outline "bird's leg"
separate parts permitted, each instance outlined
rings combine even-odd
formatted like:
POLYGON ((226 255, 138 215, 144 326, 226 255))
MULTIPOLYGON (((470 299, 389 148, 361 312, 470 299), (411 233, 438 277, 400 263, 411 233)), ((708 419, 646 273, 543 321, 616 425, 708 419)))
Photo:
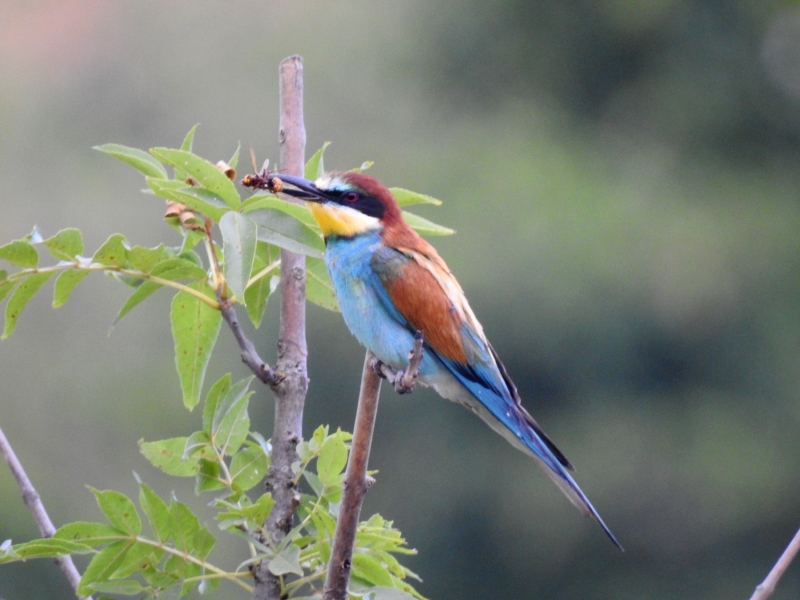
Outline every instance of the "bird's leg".
POLYGON ((422 331, 418 330, 414 337, 414 344, 412 349, 409 353, 408 361, 408 368, 396 371, 376 358, 372 365, 373 369, 378 376, 385 379, 391 383, 397 393, 402 394, 413 393, 423 355, 424 337, 422 331))

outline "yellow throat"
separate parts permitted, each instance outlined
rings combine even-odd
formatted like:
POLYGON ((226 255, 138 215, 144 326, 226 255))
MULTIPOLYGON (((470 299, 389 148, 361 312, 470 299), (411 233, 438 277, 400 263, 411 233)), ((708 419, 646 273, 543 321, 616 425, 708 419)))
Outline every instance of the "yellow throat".
POLYGON ((380 219, 366 215, 355 209, 331 203, 323 204, 308 202, 308 206, 319 225, 324 236, 352 237, 371 230, 381 229, 380 219))

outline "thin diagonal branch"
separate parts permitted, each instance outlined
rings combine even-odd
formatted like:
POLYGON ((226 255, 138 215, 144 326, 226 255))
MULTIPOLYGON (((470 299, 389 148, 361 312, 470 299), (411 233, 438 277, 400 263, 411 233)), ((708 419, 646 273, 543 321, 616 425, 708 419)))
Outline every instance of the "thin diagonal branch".
POLYGON ((798 531, 763 582, 756 587, 755 591, 749 600, 765 600, 773 593, 778 582, 795 557, 800 549, 800 529, 798 531))
MULTIPOLYGON (((0 451, 9 467, 22 493, 23 501, 30 510, 42 537, 52 537, 56 530, 45 509, 39 495, 33 486, 1 428, 0 431, 0 451)), ((81 576, 69 555, 66 555, 53 559, 76 592, 80 581, 81 576)), ((90 595, 86 600, 92 600, 90 595)))
MULTIPOLYGON (((341 504, 336 526, 327 576, 323 590, 323 600, 346 600, 356 534, 361 508, 366 494, 373 480, 366 475, 377 412, 381 380, 379 374, 382 370, 379 361, 367 350, 363 369, 361 385, 350 453, 345 474, 341 504)), ((422 358, 423 338, 420 331, 415 336, 414 346, 409 355, 409 367, 396 373, 392 371, 394 387, 399 391, 398 382, 402 385, 406 393, 411 392, 418 376, 418 371, 422 358)))
POLYGON ((274 370, 264 361, 260 357, 253 343, 244 333, 238 321, 238 318, 233 304, 228 300, 224 300, 220 298, 221 313, 232 332, 240 348, 242 360, 263 383, 272 387, 278 384, 282 379, 281 375, 274 370))

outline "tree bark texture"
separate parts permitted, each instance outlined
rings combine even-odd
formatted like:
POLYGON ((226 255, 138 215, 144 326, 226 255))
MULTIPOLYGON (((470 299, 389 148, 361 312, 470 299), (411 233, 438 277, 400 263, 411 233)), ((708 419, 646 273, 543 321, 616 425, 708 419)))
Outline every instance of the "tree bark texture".
POLYGON ((373 366, 376 357, 368 350, 365 359, 357 411, 350 453, 345 474, 340 511, 335 532, 327 576, 323 591, 323 600, 346 600, 355 540, 361 507, 369 486, 366 473, 377 412, 381 381, 373 366))
MULTIPOLYGON (((275 420, 272 438, 272 458, 266 481, 267 488, 276 502, 265 524, 265 528, 273 544, 277 545, 291 529, 293 516, 299 500, 293 481, 292 464, 296 459, 296 446, 302 438, 302 423, 304 403, 308 386, 305 322, 305 287, 306 281, 305 260, 303 256, 282 249, 281 256, 281 291, 280 330, 278 342, 278 357, 275 370, 280 380, 273 387, 275 399, 275 420)), ((303 68, 301 56, 290 56, 280 63, 280 165, 287 174, 303 176, 306 136, 303 118, 303 68)), ((277 600, 281 598, 281 580, 269 572, 267 560, 258 565, 255 576, 254 600, 277 600)))

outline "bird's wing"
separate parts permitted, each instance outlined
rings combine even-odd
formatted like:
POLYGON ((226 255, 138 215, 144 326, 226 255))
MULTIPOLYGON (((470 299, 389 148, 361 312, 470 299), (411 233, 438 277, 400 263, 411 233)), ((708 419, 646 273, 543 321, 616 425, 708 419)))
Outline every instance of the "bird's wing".
POLYGON ((382 282, 386 293, 382 298, 389 314, 395 315, 402 325, 412 331, 421 330, 424 335, 426 351, 433 354, 444 366, 494 417, 526 446, 558 487, 582 513, 595 518, 615 545, 622 547, 566 469, 574 469, 570 463, 521 404, 518 392, 501 362, 486 338, 459 285, 433 247, 420 238, 415 248, 383 246, 373 254, 372 267, 382 282))
POLYGON ((522 406, 516 387, 488 341, 459 284, 431 245, 426 245, 419 249, 382 247, 373 257, 373 268, 380 276, 392 306, 402 316, 411 331, 422 330, 427 346, 453 375, 500 421, 517 434, 526 445, 531 446, 529 428, 533 431, 561 465, 572 470, 571 464, 526 410, 522 406))

